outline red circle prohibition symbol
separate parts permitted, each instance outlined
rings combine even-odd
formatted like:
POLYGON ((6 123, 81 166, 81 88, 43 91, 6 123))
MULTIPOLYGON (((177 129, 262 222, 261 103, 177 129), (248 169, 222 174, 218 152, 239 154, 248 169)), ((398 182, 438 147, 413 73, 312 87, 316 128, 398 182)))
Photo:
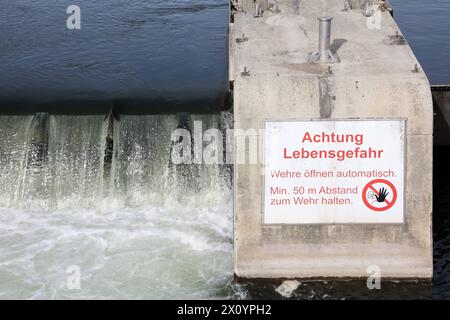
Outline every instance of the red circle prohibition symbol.
POLYGON ((363 201, 366 206, 370 209, 378 212, 385 211, 389 209, 395 204, 397 197, 397 191, 395 187, 390 181, 383 179, 377 179, 370 181, 364 188, 362 194, 363 201), (379 191, 375 189, 373 185, 379 183, 385 184, 391 188, 393 195, 391 200, 389 202, 386 198, 384 202, 385 202, 386 206, 382 207, 376 207, 369 203, 366 194, 369 189, 377 195, 379 195, 379 191))

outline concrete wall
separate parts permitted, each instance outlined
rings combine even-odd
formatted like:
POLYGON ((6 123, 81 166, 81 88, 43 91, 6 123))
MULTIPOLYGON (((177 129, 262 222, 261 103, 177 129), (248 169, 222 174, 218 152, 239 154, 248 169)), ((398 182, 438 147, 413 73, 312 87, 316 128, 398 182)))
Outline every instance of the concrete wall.
POLYGON ((280 11, 276 13, 266 10, 263 18, 253 18, 253 12, 241 11, 235 14, 230 34, 230 76, 234 83, 235 129, 263 129, 265 119, 346 118, 380 118, 407 117, 406 180, 406 222, 402 225, 301 225, 266 226, 262 222, 262 207, 263 181, 260 164, 236 164, 234 180, 235 196, 235 272, 237 276, 247 278, 318 277, 364 277, 368 266, 374 264, 380 266, 384 277, 430 278, 432 274, 432 158, 433 108, 429 83, 413 53, 403 38, 399 29, 387 10, 382 13, 381 29, 368 29, 367 18, 358 10, 344 11, 343 0, 317 0, 313 2, 304 0, 274 0, 280 11), (330 15, 334 17, 332 31, 332 49, 341 58, 341 63, 329 65, 313 65, 308 63, 308 53, 317 51, 318 25, 317 16, 330 15), (244 33, 247 41, 236 41, 244 33), (245 68, 249 73, 242 74, 245 68))

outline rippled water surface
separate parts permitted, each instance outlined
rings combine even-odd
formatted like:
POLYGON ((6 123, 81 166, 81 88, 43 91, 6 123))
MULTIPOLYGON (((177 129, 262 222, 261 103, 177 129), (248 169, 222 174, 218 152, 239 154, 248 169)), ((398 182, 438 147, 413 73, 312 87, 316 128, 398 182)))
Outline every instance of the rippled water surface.
POLYGON ((2 244, 0 251, 0 299, 23 298, 45 299, 86 298, 106 299, 117 298, 123 299, 194 298, 224 298, 239 297, 239 292, 233 289, 231 256, 232 252, 230 210, 219 199, 216 204, 202 207, 192 206, 168 205, 164 207, 148 206, 137 208, 113 209, 99 211, 76 208, 49 212, 0 209, 0 240, 2 244), (81 290, 69 290, 67 286, 69 266, 80 266, 81 276, 81 290))
MULTIPOLYGON (((413 0, 390 0, 394 8, 395 18, 405 36, 428 76, 431 84, 450 84, 450 2, 446 0, 431 0, 427 1, 413 0)), ((448 165, 450 154, 448 147, 435 148, 434 161, 434 189, 433 220, 434 242, 434 264, 433 297, 450 299, 450 186, 448 182, 450 178, 450 172, 448 165)))
POLYGON ((428 76, 431 84, 450 84, 450 21, 449 17, 450 13, 450 1, 446 0, 429 0, 425 1, 419 0, 390 0, 394 8, 394 13, 395 19, 420 62, 428 76))
POLYGON ((80 0, 76 1, 62 0, 0 0, 0 75, 0 106, 5 109, 8 104, 43 103, 78 100, 110 101, 114 100, 137 101, 142 105, 149 102, 163 104, 167 109, 175 104, 197 103, 205 108, 210 104, 218 103, 218 97, 226 90, 228 73, 228 0, 125 0, 80 0), (75 3, 81 8, 81 30, 68 30, 66 26, 66 8, 75 3))

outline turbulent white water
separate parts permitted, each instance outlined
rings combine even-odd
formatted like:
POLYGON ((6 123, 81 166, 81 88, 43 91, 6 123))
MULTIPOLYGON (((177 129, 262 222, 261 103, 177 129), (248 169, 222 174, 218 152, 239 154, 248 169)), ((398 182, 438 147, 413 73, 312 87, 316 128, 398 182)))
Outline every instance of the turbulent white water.
MULTIPOLYGON (((104 145, 109 126, 101 116, 50 116, 48 123, 48 154, 44 161, 34 161, 30 146, 35 139, 36 121, 30 117, 0 117, 0 148, 1 152, 0 183, 0 299, 21 298, 95 298, 99 299, 118 298, 239 298, 243 294, 232 282, 232 214, 230 182, 230 168, 223 165, 205 165, 175 166, 170 163, 171 133, 179 123, 177 116, 156 116, 124 116, 114 123, 114 153, 112 164, 104 164, 104 145), (77 289, 70 286, 73 276, 73 266, 80 269, 81 287, 77 289)), ((190 116, 187 123, 197 119, 203 120, 204 130, 216 126, 222 129, 227 126, 229 116, 190 116)))

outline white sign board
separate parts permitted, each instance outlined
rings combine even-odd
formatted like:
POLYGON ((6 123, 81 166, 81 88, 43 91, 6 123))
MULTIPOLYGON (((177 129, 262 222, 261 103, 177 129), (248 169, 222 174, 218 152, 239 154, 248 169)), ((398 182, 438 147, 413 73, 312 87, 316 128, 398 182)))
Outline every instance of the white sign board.
POLYGON ((404 184, 405 120, 339 120, 291 121, 265 121, 264 224, 323 224, 356 223, 404 223, 404 184))

